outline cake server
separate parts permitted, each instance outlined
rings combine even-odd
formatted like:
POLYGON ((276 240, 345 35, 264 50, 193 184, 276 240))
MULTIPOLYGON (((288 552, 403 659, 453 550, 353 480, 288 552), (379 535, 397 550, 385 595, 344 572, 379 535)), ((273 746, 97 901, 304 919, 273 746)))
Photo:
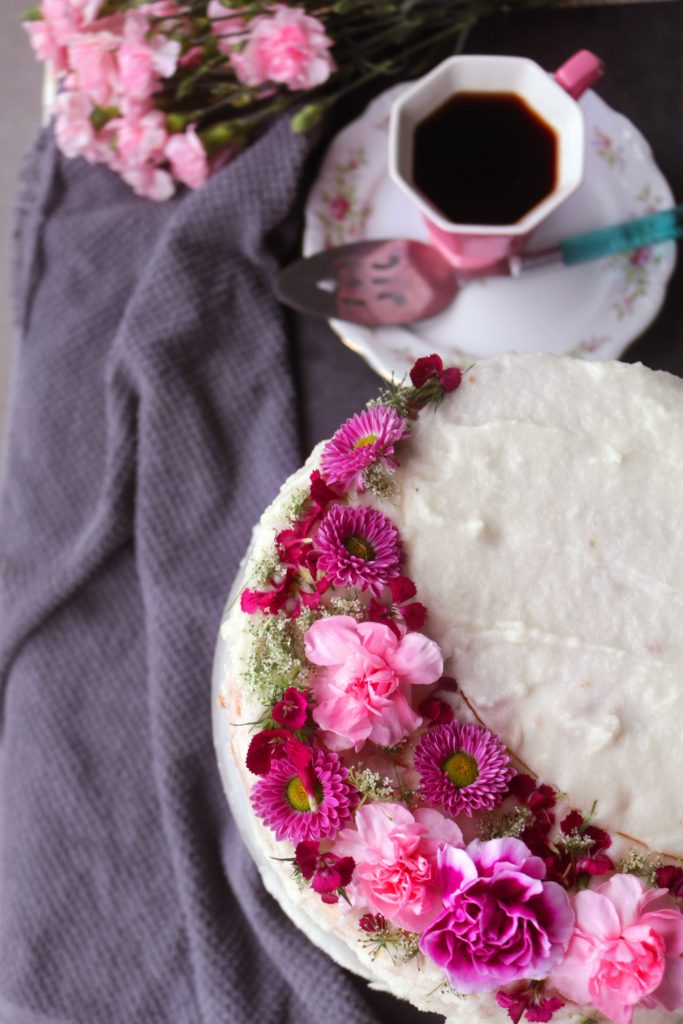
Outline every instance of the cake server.
POLYGON ((275 290, 280 301, 300 311, 330 319, 339 319, 370 326, 407 324, 431 317, 445 309, 453 300, 462 286, 474 278, 489 276, 516 276, 531 269, 557 264, 571 266, 617 253, 633 250, 683 236, 683 209, 682 205, 609 227, 569 237, 551 247, 522 253, 480 271, 456 271, 440 253, 426 243, 407 239, 366 240, 323 251, 290 264, 278 275, 275 290))

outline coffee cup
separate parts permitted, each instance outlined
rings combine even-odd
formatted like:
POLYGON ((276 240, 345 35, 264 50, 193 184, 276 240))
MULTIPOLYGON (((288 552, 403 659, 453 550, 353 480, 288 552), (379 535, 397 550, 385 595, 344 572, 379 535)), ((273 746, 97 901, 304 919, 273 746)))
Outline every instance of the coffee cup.
POLYGON ((579 187, 584 173, 585 123, 577 98, 602 75, 602 61, 584 49, 565 62, 553 76, 528 58, 485 55, 463 55, 447 59, 406 90, 393 105, 390 114, 388 164, 391 178, 423 214, 431 244, 457 268, 474 272, 488 269, 516 254, 528 236, 579 187))

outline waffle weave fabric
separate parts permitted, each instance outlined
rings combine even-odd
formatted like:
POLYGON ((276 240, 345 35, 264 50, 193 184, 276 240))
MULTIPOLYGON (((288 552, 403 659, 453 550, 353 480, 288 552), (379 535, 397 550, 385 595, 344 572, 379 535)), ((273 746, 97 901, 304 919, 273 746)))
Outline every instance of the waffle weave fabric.
POLYGON ((279 261, 295 242, 301 173, 308 147, 282 123, 196 193, 159 205, 138 199, 111 173, 57 157, 50 134, 45 132, 28 165, 16 241, 16 290, 19 343, 1 517, 0 681, 3 699, 3 845, 0 872, 0 1022, 11 1024, 370 1024, 385 1016, 375 997, 333 964, 289 923, 267 895, 230 819, 215 765, 210 728, 209 690, 213 649, 226 594, 255 522, 284 479, 302 460, 290 345, 271 287, 279 261))

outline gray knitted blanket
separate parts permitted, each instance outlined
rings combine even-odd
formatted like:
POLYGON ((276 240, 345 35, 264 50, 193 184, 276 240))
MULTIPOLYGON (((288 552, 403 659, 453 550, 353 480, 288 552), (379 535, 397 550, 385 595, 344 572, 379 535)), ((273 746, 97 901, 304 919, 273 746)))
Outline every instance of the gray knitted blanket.
MULTIPOLYGON (((270 285, 278 264, 296 239, 296 212, 306 145, 281 124, 196 193, 161 206, 136 198, 108 171, 60 160, 47 133, 31 159, 19 220, 16 275, 20 335, 1 520, 0 692, 3 699, 3 845, 0 866, 0 1021, 6 1024, 362 1024, 414 1016, 342 972, 291 926, 265 892, 232 824, 215 768, 210 729, 210 671, 215 638, 229 585, 254 522, 303 455, 298 423, 333 426, 338 413, 297 401, 290 342, 270 285)), ((345 353, 345 414, 361 405, 375 383, 360 361, 345 353)), ((310 389, 341 357, 319 353, 301 376, 310 389)))

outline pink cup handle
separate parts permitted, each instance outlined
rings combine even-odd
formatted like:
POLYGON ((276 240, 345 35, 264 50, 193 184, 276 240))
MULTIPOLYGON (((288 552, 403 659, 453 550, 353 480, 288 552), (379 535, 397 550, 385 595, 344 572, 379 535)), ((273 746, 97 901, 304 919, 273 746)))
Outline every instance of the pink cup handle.
POLYGON ((601 78, 604 73, 604 64, 596 55, 587 50, 580 50, 560 66, 553 76, 555 80, 573 99, 578 99, 583 93, 588 88, 601 78))

